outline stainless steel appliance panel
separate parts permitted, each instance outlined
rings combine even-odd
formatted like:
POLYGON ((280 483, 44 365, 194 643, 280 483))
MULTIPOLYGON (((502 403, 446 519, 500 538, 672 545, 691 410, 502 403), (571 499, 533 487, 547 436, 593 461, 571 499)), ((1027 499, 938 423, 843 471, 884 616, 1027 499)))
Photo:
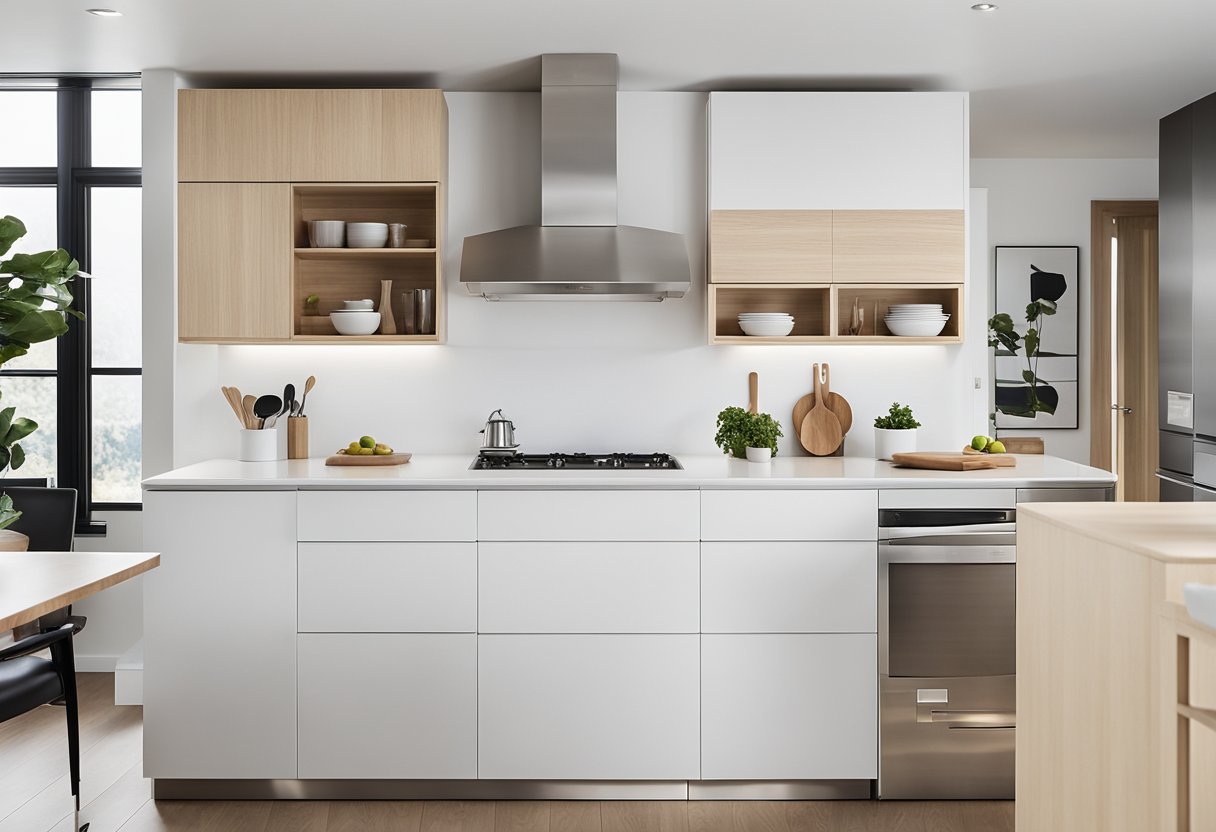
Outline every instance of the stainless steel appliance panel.
MULTIPOLYGON (((1163 430, 1191 434, 1192 427, 1169 424, 1169 391, 1189 395, 1192 391, 1192 316, 1193 246, 1192 188, 1194 129, 1194 107, 1189 106, 1161 119, 1159 131, 1159 410, 1163 430)), ((1161 468, 1172 468, 1162 459, 1161 468)))
POLYGON ((1216 442, 1209 442, 1196 439, 1193 444, 1193 482, 1198 486, 1216 489, 1216 442))
MULTIPOLYGON (((1195 139, 1193 143, 1192 216, 1193 273, 1191 313, 1196 324, 1193 328, 1192 353, 1198 359, 1209 362, 1216 353, 1216 328, 1211 323, 1216 320, 1216 234, 1211 233, 1216 226, 1216 95, 1211 95, 1193 104, 1195 139)), ((1216 373, 1207 366, 1204 371, 1193 372, 1193 385, 1195 416, 1195 434, 1216 439, 1216 373)))
POLYGON ((1159 480, 1160 494, 1159 501, 1164 503, 1169 502, 1194 502, 1196 488, 1192 480, 1188 477, 1175 477, 1168 472, 1158 471, 1157 476, 1159 480))
POLYGON ((1190 434, 1183 434, 1162 430, 1159 433, 1159 467, 1165 471, 1188 476, 1194 473, 1193 461, 1194 441, 1190 434))

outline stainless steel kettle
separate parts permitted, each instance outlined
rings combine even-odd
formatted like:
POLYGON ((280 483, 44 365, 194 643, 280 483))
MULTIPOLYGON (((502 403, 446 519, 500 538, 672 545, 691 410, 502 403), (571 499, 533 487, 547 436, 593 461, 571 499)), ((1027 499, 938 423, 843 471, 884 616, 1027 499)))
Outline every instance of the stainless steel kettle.
POLYGON ((506 450, 518 447, 515 439, 513 423, 504 417, 500 408, 490 414, 485 426, 480 432, 483 436, 482 450, 506 450))

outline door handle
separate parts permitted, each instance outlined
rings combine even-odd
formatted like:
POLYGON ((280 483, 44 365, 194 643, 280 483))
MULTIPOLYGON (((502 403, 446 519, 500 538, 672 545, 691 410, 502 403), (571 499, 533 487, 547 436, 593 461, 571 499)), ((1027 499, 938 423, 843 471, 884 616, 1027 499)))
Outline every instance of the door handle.
POLYGON ((1118 405, 1119 404, 1111 404, 1111 410, 1119 412, 1125 414, 1130 414, 1133 412, 1131 408, 1118 405))

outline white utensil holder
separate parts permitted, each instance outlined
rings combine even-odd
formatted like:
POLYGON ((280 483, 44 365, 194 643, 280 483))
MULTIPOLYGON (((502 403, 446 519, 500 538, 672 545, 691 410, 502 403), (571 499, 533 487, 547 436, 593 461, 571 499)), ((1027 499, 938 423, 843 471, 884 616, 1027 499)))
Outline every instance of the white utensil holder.
POLYGON ((286 457, 280 452, 279 433, 277 428, 257 430, 240 429, 238 460, 243 461, 275 461, 286 457))

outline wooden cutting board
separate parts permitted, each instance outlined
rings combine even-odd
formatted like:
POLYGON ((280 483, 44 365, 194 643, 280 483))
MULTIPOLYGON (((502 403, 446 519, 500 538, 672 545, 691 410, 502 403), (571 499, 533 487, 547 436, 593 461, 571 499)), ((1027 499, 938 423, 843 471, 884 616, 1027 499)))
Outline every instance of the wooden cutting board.
POLYGON ((395 453, 386 455, 363 455, 335 454, 328 457, 324 463, 328 466, 390 466, 408 463, 412 455, 408 453, 395 453))
MULTIPOLYGON (((840 423, 842 434, 848 434, 853 420, 851 407, 845 398, 835 391, 831 391, 827 394, 825 403, 828 409, 834 413, 840 423)), ((793 409, 792 420, 791 424, 796 428, 800 428, 806 416, 814 407, 817 400, 815 392, 811 392, 799 398, 793 409)), ((813 365, 813 377, 820 377, 820 365, 813 365)), ((830 372, 826 363, 824 363, 825 372, 830 372)))
POLYGON ((894 454, 891 459, 897 467, 915 468, 931 470, 961 471, 1016 467, 1016 458, 1007 454, 974 454, 939 452, 912 452, 894 454))

